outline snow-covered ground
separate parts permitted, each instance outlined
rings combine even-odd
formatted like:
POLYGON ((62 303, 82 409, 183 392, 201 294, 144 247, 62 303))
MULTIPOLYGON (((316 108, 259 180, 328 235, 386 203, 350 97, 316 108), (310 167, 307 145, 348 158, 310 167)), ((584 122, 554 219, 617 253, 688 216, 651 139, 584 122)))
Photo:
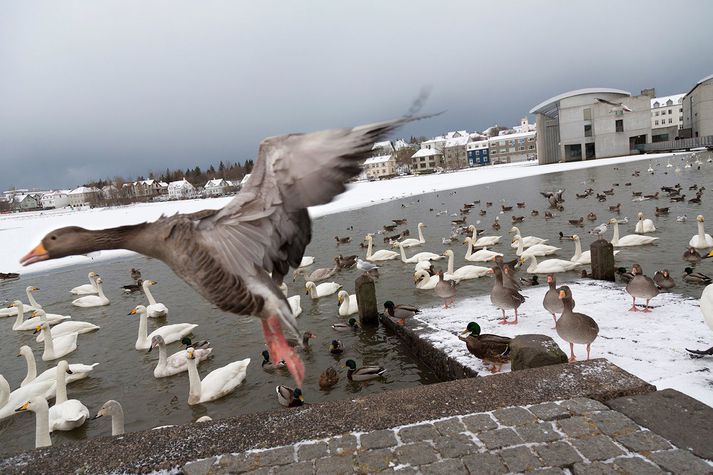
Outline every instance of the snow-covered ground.
MULTIPOLYGON (((121 207, 73 211, 67 209, 13 214, 0 216, 0 272, 17 272, 20 268, 18 260, 26 253, 50 230, 65 226, 77 226, 94 229, 141 223, 158 219, 163 214, 186 213, 223 207, 231 198, 220 198, 137 204, 121 207)), ((384 181, 356 183, 330 203, 309 209, 310 214, 315 217, 356 209, 392 200, 424 193, 470 186, 551 173, 658 158, 670 154, 655 154, 612 158, 541 166, 531 162, 492 166, 436 175, 412 176, 384 181)), ((22 271, 28 273, 41 271, 86 262, 86 257, 75 256, 55 261, 40 262, 22 271)), ((108 251, 92 258, 103 259, 125 255, 128 251, 108 251)))
MULTIPOLYGON (((710 371, 711 357, 691 360, 684 348, 705 349, 713 345, 713 335, 703 320, 698 301, 670 293, 658 295, 650 304, 654 307, 651 313, 629 312, 631 298, 620 284, 583 280, 569 284, 576 303, 575 311, 586 314, 595 319, 600 329, 599 335, 592 345, 591 358, 603 357, 660 389, 674 388, 713 407, 713 375, 710 371)), ((458 339, 457 334, 463 332, 469 322, 475 320, 481 327, 481 332, 513 337, 519 334, 537 333, 551 336, 569 356, 569 345, 556 334, 552 317, 541 305, 548 286, 543 285, 523 290, 528 300, 521 306, 519 325, 502 325, 497 322, 502 313, 491 304, 489 294, 456 301, 456 307, 447 310, 439 307, 423 309, 423 313, 416 318, 419 327, 428 329, 420 334, 455 359, 485 375, 490 375, 481 362, 469 353, 464 342, 458 339)), ((586 359, 585 345, 575 345, 575 354, 578 359, 586 359)), ((509 365, 504 365, 502 371, 509 371, 509 365)), ((512 321, 512 311, 507 314, 512 321)))

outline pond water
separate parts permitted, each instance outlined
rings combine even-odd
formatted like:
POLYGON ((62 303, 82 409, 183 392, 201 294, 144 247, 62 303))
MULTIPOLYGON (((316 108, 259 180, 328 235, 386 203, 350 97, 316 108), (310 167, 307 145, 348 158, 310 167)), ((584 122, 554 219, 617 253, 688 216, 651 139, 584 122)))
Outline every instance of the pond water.
MULTIPOLYGON (((261 368, 262 335, 258 320, 226 314, 206 302, 159 261, 135 256, 25 276, 18 281, 0 284, 0 300, 26 299, 24 289, 28 284, 41 288, 34 295, 48 312, 72 315, 73 319, 101 325, 101 330, 79 336, 78 349, 67 358, 70 363, 100 363, 89 378, 70 384, 68 397, 82 400, 93 415, 107 399, 116 399, 124 405, 127 432, 164 425, 188 423, 204 415, 218 418, 259 411, 280 409, 274 393, 275 385, 293 383, 286 372, 266 373, 261 368), (155 298, 169 307, 168 319, 149 322, 149 332, 162 323, 192 322, 200 325, 194 332, 195 339, 210 339, 215 355, 198 367, 201 375, 238 359, 252 357, 246 381, 230 395, 215 402, 190 407, 187 403, 188 373, 155 380, 152 373, 158 354, 134 350, 139 317, 126 315, 137 304, 146 303, 143 294, 123 295, 120 286, 130 283, 129 268, 140 268, 144 277, 159 282, 152 288, 155 298), (72 307, 69 288, 85 283, 89 269, 101 273, 111 306, 92 309, 72 307)), ((680 258, 691 236, 696 233, 696 214, 705 214, 707 190, 702 204, 671 203, 666 199, 632 202, 632 190, 653 193, 662 186, 680 184, 689 196, 688 186, 713 184, 713 165, 706 161, 710 154, 698 154, 704 164, 684 169, 683 154, 670 159, 673 167, 666 168, 667 158, 651 161, 655 174, 647 174, 648 161, 537 176, 494 184, 428 194, 316 219, 313 225, 314 239, 305 253, 316 257, 314 268, 331 266, 335 254, 366 254, 358 245, 367 232, 375 232, 393 219, 406 218, 413 238, 417 236, 416 223, 425 222, 426 245, 407 250, 408 255, 425 250, 440 253, 447 247, 454 249, 456 268, 469 263, 463 260, 466 249, 461 240, 445 247, 440 240, 450 235, 452 216, 464 203, 481 200, 468 217, 469 224, 480 221, 487 234, 507 235, 513 214, 527 217, 519 227, 525 235, 541 236, 563 249, 556 257, 568 259, 574 252, 573 242, 558 240, 558 232, 580 234, 585 251, 593 239, 586 231, 612 216, 607 207, 621 202, 620 218, 629 217, 629 224, 620 225, 621 235, 633 233, 638 210, 654 220, 659 240, 656 245, 623 249, 617 260, 623 267, 639 261, 647 275, 667 267, 678 282, 677 292, 699 298, 702 287, 684 283, 680 277, 686 263, 680 258), (552 220, 543 219, 547 203, 539 191, 566 189, 565 209, 552 220), (599 192, 613 188, 616 193, 601 204, 594 196, 578 200, 574 195, 590 187, 599 192), (592 210, 599 219, 580 228, 568 224, 568 220, 585 216, 592 210), (334 235, 353 237, 350 244, 336 246, 334 235), (669 216, 654 217, 655 206, 671 208, 669 216), (503 227, 495 232, 490 225, 498 215, 503 227), (514 206, 513 212, 500 213, 501 202, 514 206), (676 216, 687 214, 687 223, 676 223, 676 216), (524 209, 515 208, 516 201, 528 203, 524 209), (479 206, 486 210, 486 216, 478 216, 479 206), (533 209, 539 210, 539 217, 530 216, 533 209), (493 201, 493 207, 485 208, 485 201, 493 201), (448 213, 436 215, 446 208, 448 213)), ((343 333, 332 330, 331 323, 345 320, 337 315, 336 294, 316 301, 304 295, 304 281, 300 278, 294 283, 288 278, 289 295, 301 294, 303 313, 298 320, 302 330, 310 330, 316 334, 311 350, 303 355, 307 371, 304 388, 307 403, 347 398, 403 387, 438 382, 438 378, 426 367, 414 360, 399 339, 382 328, 343 333), (349 357, 361 364, 379 364, 388 369, 385 378, 367 383, 349 383, 342 365, 349 357), (330 391, 321 391, 317 385, 321 371, 332 365, 340 372, 340 382, 330 391), (334 337, 342 340, 346 352, 339 358, 330 355, 328 347, 334 337)), ((30 332, 15 332, 11 329, 14 318, 0 319, 0 370, 14 390, 26 374, 24 359, 15 357, 21 344, 34 349, 39 373, 57 362, 41 362, 42 347, 30 332)), ((377 285, 378 299, 427 306, 440 304, 433 291, 416 290, 413 284, 413 265, 396 261, 384 262, 377 285)), ((34 414, 22 413, 0 422, 0 453, 6 454, 34 447, 34 414)), ((53 444, 110 434, 110 421, 101 418, 71 432, 53 433, 53 444)), ((458 297, 488 293, 493 282, 489 277, 460 283, 458 297)), ((351 293, 358 270, 346 270, 329 279, 341 283, 351 293)), ((515 257, 507 239, 493 249, 515 257)), ((713 259, 701 263, 696 270, 713 274, 713 259)), ((569 272, 559 280, 578 278, 578 272, 569 272)), ((380 234, 374 240, 377 249, 384 248, 380 234)), ((168 345, 171 353, 179 349, 178 344, 168 345)), ((446 269, 446 260, 435 264, 446 269)))

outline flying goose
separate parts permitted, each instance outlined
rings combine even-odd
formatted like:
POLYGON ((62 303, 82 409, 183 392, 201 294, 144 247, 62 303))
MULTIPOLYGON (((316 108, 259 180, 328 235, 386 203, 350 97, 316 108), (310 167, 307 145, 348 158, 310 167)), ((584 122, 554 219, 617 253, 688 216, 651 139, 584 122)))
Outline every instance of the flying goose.
POLYGON ((57 229, 46 235, 38 246, 20 259, 23 266, 46 260, 110 249, 127 249, 161 260, 205 298, 224 311, 240 315, 251 315, 261 319, 264 338, 275 360, 284 360, 297 386, 301 387, 304 376, 304 366, 298 355, 287 345, 282 326, 291 334, 299 336, 296 320, 286 299, 279 286, 290 267, 297 268, 311 239, 311 222, 307 208, 328 202, 345 190, 345 182, 358 174, 373 145, 405 123, 422 118, 409 115, 399 119, 352 128, 337 129, 304 134, 291 134, 267 138, 261 142, 253 171, 240 193, 221 209, 163 216, 154 222, 100 230, 89 230, 74 226, 57 229))

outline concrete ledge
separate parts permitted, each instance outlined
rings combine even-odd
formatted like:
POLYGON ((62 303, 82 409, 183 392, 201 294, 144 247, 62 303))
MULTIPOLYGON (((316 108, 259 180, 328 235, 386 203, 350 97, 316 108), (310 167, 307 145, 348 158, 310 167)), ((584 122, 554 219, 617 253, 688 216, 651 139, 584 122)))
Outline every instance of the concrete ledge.
POLYGON ((102 473, 111 471, 142 472, 174 468, 190 461, 225 453, 241 452, 251 449, 288 445, 304 439, 318 439, 353 431, 371 431, 450 416, 493 410, 500 407, 531 404, 578 397, 587 397, 601 401, 619 397, 639 395, 654 391, 654 387, 603 359, 564 365, 558 365, 480 378, 471 378, 387 392, 362 398, 308 405, 301 408, 251 414, 229 419, 126 434, 120 437, 102 437, 24 453, 0 460, 0 473, 102 473))
POLYGON ((405 325, 401 325, 395 322, 390 318, 382 314, 380 318, 383 325, 395 333, 408 347, 410 351, 419 361, 427 366, 435 372, 442 380, 447 381, 474 377, 478 376, 478 372, 449 357, 440 349, 436 347, 429 341, 420 337, 414 330, 405 325))
POLYGON ((637 423, 666 438, 679 447, 689 450, 696 455, 709 460, 713 459, 713 408, 680 392, 670 389, 666 389, 661 391, 634 396, 620 398, 605 402, 609 407, 626 415, 637 423))

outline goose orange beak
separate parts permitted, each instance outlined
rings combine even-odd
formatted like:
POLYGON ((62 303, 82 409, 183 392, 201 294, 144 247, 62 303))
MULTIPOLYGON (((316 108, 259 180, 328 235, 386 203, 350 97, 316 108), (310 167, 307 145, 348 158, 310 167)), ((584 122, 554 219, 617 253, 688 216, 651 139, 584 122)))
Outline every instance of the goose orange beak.
POLYGON ((20 259, 20 263, 25 266, 38 262, 49 259, 49 253, 41 242, 40 244, 27 254, 20 259))
POLYGON ((563 290, 560 290, 559 293, 559 298, 561 299, 565 298, 566 294, 567 293, 563 290))

